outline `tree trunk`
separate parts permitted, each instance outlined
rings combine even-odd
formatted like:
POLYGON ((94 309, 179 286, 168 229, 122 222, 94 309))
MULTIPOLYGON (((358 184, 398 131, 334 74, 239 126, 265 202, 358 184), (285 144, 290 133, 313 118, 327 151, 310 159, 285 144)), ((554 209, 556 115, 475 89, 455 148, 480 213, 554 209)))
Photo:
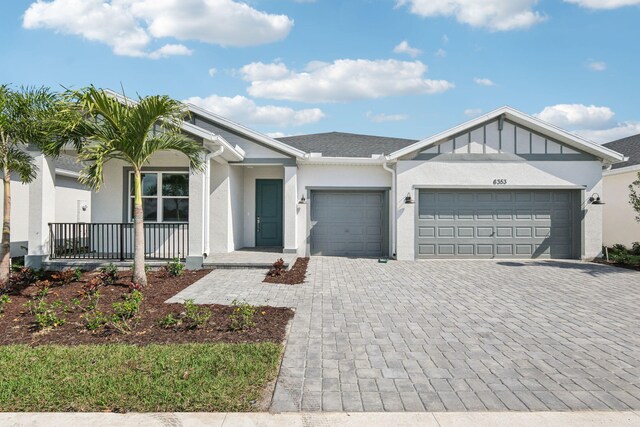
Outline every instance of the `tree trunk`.
POLYGON ((3 186, 4 192, 3 199, 3 213, 2 236, 0 246, 0 287, 7 285, 10 277, 10 223, 11 209, 10 172, 6 165, 8 160, 5 153, 3 172, 3 186))
POLYGON ((144 236, 144 231, 141 181, 141 172, 135 169, 134 176, 134 253, 133 276, 133 282, 143 286, 147 286, 147 279, 145 269, 144 236))

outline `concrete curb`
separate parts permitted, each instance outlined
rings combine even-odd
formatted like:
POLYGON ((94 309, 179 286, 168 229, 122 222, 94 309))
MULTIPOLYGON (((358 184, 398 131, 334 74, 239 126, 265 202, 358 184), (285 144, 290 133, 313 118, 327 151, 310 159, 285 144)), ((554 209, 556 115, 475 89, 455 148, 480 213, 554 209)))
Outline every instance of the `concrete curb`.
POLYGON ((385 426, 402 427, 406 426, 451 427, 479 426, 484 427, 504 426, 517 427, 573 426, 580 427, 597 426, 636 427, 640 425, 640 413, 636 412, 486 412, 384 413, 316 413, 132 413, 126 414, 104 413, 0 413, 0 425, 13 427, 24 426, 55 426, 72 425, 76 427, 115 426, 129 426, 144 427, 167 426, 175 427, 186 426, 208 426, 217 427, 248 426, 290 426, 294 427, 325 426, 353 427, 366 426, 385 426))

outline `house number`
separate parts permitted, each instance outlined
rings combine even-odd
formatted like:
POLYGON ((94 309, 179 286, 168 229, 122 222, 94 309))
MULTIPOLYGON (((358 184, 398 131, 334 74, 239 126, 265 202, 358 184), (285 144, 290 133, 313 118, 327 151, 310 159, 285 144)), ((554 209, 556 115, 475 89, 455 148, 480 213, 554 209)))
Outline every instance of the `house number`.
POLYGON ((507 183, 507 179, 494 179, 493 181, 493 185, 506 185, 507 183))

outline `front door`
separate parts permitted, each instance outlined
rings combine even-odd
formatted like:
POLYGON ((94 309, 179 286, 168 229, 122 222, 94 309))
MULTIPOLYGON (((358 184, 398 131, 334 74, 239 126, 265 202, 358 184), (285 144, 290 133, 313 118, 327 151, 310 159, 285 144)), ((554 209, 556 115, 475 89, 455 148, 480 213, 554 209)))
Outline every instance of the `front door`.
POLYGON ((276 179, 260 179, 256 181, 256 247, 283 247, 283 242, 282 229, 283 223, 283 184, 282 180, 276 179))

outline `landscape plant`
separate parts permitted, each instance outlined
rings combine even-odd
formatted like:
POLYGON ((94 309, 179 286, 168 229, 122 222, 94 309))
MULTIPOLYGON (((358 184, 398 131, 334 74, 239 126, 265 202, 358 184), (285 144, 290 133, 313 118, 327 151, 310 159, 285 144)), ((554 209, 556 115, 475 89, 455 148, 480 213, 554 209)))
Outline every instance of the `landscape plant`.
MULTIPOLYGON (((107 163, 113 160, 123 161, 133 168, 134 199, 133 208, 134 232, 134 245, 133 282, 146 286, 147 280, 145 269, 143 208, 142 201, 142 169, 150 160, 153 155, 165 151, 174 151, 184 154, 188 159, 191 170, 202 170, 204 149, 202 145, 181 132, 181 125, 188 112, 185 105, 166 96, 157 95, 142 97, 135 101, 125 96, 112 93, 91 86, 83 90, 71 93, 70 97, 76 100, 76 106, 83 119, 74 129, 74 137, 82 139, 83 143, 78 157, 87 165, 81 172, 80 181, 98 192, 104 182, 104 168, 107 163)), ((50 152, 59 152, 64 145, 50 145, 50 152)))
POLYGON ((179 258, 174 258, 174 259, 168 262, 167 263, 164 267, 165 271, 171 276, 176 277, 181 276, 183 273, 185 268, 184 264, 180 262, 179 258))
POLYGON ((232 304, 233 310, 229 317, 230 319, 230 328, 235 331, 248 329, 256 325, 254 319, 258 308, 244 301, 240 301, 233 299, 232 304))

